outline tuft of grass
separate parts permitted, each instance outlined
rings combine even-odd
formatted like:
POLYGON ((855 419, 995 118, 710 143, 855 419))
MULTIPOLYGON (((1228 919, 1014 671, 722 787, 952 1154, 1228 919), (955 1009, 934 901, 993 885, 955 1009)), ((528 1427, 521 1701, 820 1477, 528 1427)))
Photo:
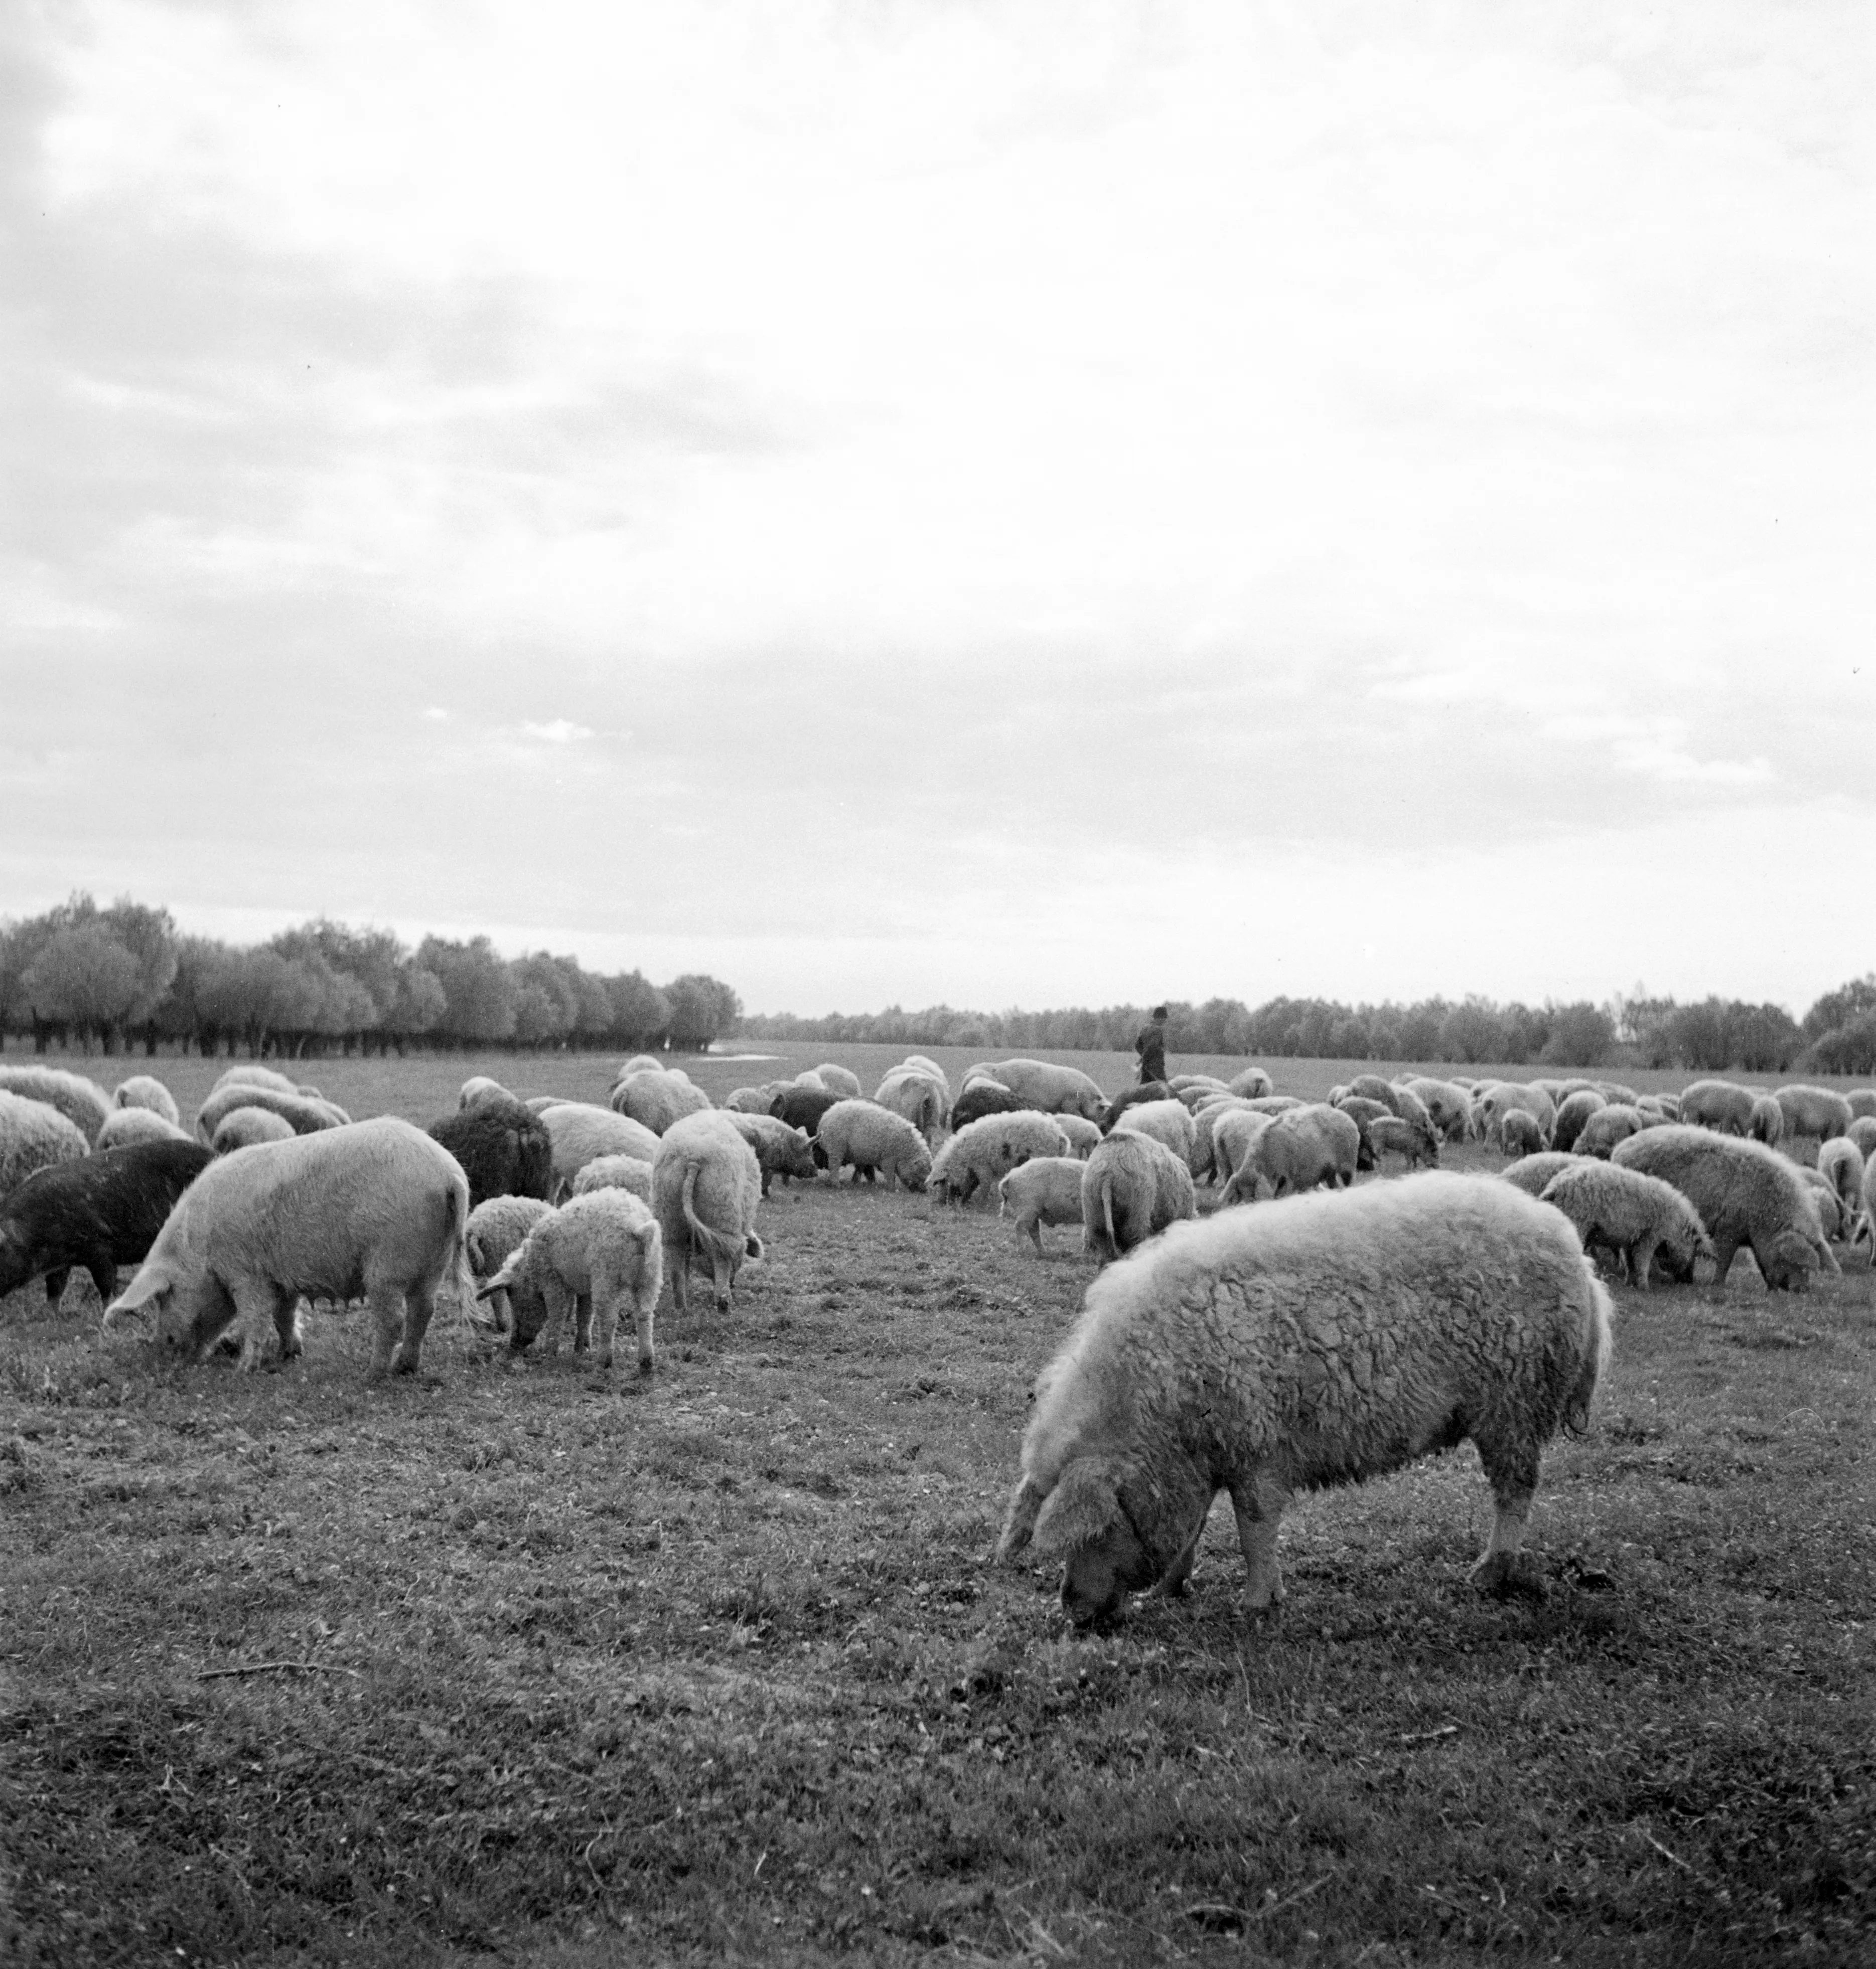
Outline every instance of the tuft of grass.
MULTIPOLYGON (((1046 1572, 990 1565, 1035 1372, 1060 1341, 1091 1272, 1062 1231, 1037 1262, 991 1214, 941 1211, 921 1198, 798 1185, 764 1207, 770 1259, 744 1271, 732 1314, 661 1315, 657 1375, 597 1371, 569 1351, 516 1361, 440 1321, 416 1380, 372 1383, 363 1312, 313 1315, 303 1363, 245 1377, 222 1362, 167 1374, 135 1335, 102 1336, 89 1286, 50 1312, 34 1291, 0 1302, 0 1961, 35 1965, 135 1963, 921 1960, 1714 1962, 1864 1961, 1876 1903, 1868 1424, 1876 1384, 1876 1293, 1861 1268, 1797 1299, 1768 1297, 1743 1261, 1728 1289, 1618 1292, 1618 1361, 1591 1435, 1552 1448, 1533 1529, 1550 1591, 1540 1604, 1480 1601, 1465 1585, 1491 1509, 1471 1451, 1301 1505, 1284 1534, 1290 1599, 1277 1620, 1247 1621, 1227 1513, 1212 1524, 1185 1599, 1141 1601, 1116 1633, 1069 1634, 1046 1572)), ((421 1107, 434 1093, 372 1062, 385 1105, 421 1107)))

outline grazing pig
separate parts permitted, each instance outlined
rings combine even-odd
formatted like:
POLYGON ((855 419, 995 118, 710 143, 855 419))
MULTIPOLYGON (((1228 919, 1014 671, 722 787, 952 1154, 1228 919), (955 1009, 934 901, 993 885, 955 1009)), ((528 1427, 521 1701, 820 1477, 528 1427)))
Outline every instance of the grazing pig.
POLYGON ((1025 1236, 1033 1241, 1037 1256, 1043 1254, 1039 1225, 1079 1225, 1082 1222, 1082 1195, 1085 1166, 1080 1160, 1072 1156, 1036 1157, 1008 1173, 998 1181, 999 1213, 1013 1217, 1019 1248, 1025 1236))
POLYGON ((1694 1207, 1712 1239, 1715 1254, 1715 1286, 1723 1286, 1739 1246, 1749 1246, 1768 1290, 1808 1289, 1809 1274, 1817 1269, 1840 1273, 1797 1169, 1785 1157, 1758 1144, 1683 1123, 1645 1130, 1616 1144, 1611 1159, 1615 1164, 1660 1178, 1680 1192, 1694 1207))
POLYGON ((625 1189, 649 1205, 652 1199, 651 1163, 629 1155, 615 1154, 597 1157, 584 1165, 573 1179, 570 1194, 577 1197, 605 1187, 625 1189))
POLYGON ((114 1108, 101 1127, 96 1147, 99 1151, 163 1140, 190 1140, 193 1138, 179 1126, 169 1122, 153 1107, 131 1105, 114 1108))
MULTIPOLYGON (((537 1199, 502 1195, 489 1199, 471 1211, 465 1234, 466 1254, 472 1278, 479 1286, 494 1276, 542 1219, 551 1214, 552 1206, 537 1199)), ((512 1309, 506 1291, 499 1291, 485 1296, 489 1299, 499 1331, 512 1331, 512 1309)), ((580 1181, 599 1164, 597 1161, 581 1171, 580 1181)), ((643 1169, 648 1179, 649 1165, 631 1164, 643 1169)))
POLYGON ((82 1128, 50 1105, 0 1089, 0 1198, 5 1197, 37 1170, 84 1157, 88 1153, 88 1141, 82 1128))
POLYGON ((258 1083, 232 1081, 211 1092, 199 1109, 196 1121, 196 1134, 204 1143, 212 1143, 217 1126, 227 1114, 244 1106, 271 1111, 287 1121, 297 1136, 321 1132, 348 1124, 349 1117, 334 1105, 294 1092, 286 1093, 258 1083))
POLYGON ((863 1176, 870 1182, 882 1170, 891 1189, 903 1182, 908 1190, 923 1191, 930 1176, 933 1161, 925 1138, 911 1120, 863 1098, 842 1099, 822 1116, 816 1139, 830 1179, 837 1182, 844 1168, 852 1166, 856 1183, 863 1176))
POLYGON ((115 1109, 144 1109, 157 1114, 187 1139, 187 1131, 181 1130, 179 1110, 172 1093, 161 1081, 150 1075, 135 1075, 119 1083, 111 1096, 115 1109))
POLYGON ((810 1181, 818 1173, 813 1146, 804 1134, 769 1114, 726 1111, 727 1117, 755 1151, 761 1173, 761 1194, 767 1198, 772 1179, 779 1176, 786 1181, 797 1178, 810 1181))
POLYGON ((554 1186, 554 1140, 542 1119, 516 1099, 498 1092, 482 1094, 456 1111, 432 1124, 427 1132, 456 1159, 469 1179, 472 1209, 495 1195, 512 1195, 547 1200, 554 1186))
POLYGON ((115 1148, 38 1171, 0 1202, 0 1296, 44 1274, 48 1302, 58 1302, 73 1268, 89 1272, 104 1303, 114 1296, 118 1266, 141 1263, 178 1199, 212 1159, 209 1150, 184 1139, 171 1139, 115 1148))
POLYGON ((1082 1166, 1081 1211, 1086 1247, 1102 1263, 1117 1259, 1165 1230, 1170 1225, 1196 1215, 1196 1191, 1190 1171, 1183 1160, 1153 1137, 1122 1127, 1109 1134, 1082 1166))
POLYGON ((243 1105, 226 1113, 215 1127, 210 1147, 218 1156, 261 1142, 291 1139, 296 1132, 289 1121, 269 1110, 243 1105))
POLYGON ((1040 1377, 998 1556, 1006 1562, 1030 1547, 1066 1559, 1062 1603, 1078 1626, 1112 1615, 1131 1590, 1182 1588, 1216 1494, 1231 1495, 1246 1568, 1245 1607, 1266 1609, 1281 1598, 1277 1546, 1279 1520, 1295 1493, 1378 1477, 1470 1439, 1492 1487, 1497 1516, 1474 1581, 1499 1593, 1530 1585, 1520 1552, 1545 1446, 1560 1429, 1583 1429, 1609 1354, 1611 1304, 1563 1216, 1495 1179, 1430 1173, 1183 1224, 1099 1276, 1064 1346, 1040 1377))
POLYGON ((1713 1257, 1715 1250, 1696 1212, 1686 1198, 1666 1181, 1612 1163, 1586 1157, 1560 1171, 1541 1192, 1541 1200, 1563 1212, 1576 1226, 1587 1250, 1599 1246, 1620 1257, 1631 1286, 1649 1291, 1652 1267, 1657 1260, 1670 1280, 1692 1282, 1696 1257, 1713 1257))
POLYGON ((537 1221, 521 1244, 476 1292, 479 1300, 505 1293, 511 1303, 511 1348, 523 1351, 549 1322, 571 1313, 576 1353, 587 1351, 597 1315, 600 1366, 612 1367, 619 1315, 629 1309, 636 1324, 639 1371, 649 1374, 654 1367, 654 1315, 662 1286, 662 1237, 651 1208, 627 1189, 605 1186, 576 1196, 537 1221))
POLYGON ((673 1121, 661 1138, 653 1167, 654 1205, 669 1267, 675 1309, 687 1312, 687 1276, 693 1259, 702 1257, 711 1268, 717 1311, 729 1312, 736 1275, 745 1258, 761 1259, 764 1247, 753 1228, 761 1193, 761 1172, 756 1155, 725 1114, 710 1109, 673 1121))
POLYGON ((438 1289, 446 1278, 468 1290, 464 1240, 469 1210, 467 1178, 451 1155, 419 1129, 398 1117, 385 1117, 256 1146, 213 1160, 177 1204, 130 1286, 105 1311, 107 1328, 141 1312, 154 1313, 162 1345, 190 1361, 200 1361, 230 1328, 239 1325, 243 1367, 252 1367, 269 1322, 278 1333, 284 1358, 301 1352, 299 1296, 346 1300, 362 1292, 369 1299, 375 1323, 375 1371, 414 1371, 438 1289))
MULTIPOLYGON (((813 1141, 823 1116, 843 1097, 829 1092, 790 1087, 777 1094, 768 1105, 768 1114, 791 1128, 800 1130, 813 1141)), ((812 1153, 817 1168, 825 1166, 825 1158, 816 1143, 812 1153)))

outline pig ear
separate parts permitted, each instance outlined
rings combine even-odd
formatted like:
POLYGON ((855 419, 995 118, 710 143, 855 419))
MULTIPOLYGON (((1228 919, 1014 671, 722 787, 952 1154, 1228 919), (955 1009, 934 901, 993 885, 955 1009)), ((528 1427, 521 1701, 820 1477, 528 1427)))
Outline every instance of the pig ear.
POLYGON ((1073 1552, 1099 1541, 1121 1515, 1121 1508, 1112 1476, 1104 1464, 1085 1458, 1068 1465, 1035 1520, 1032 1539, 1038 1551, 1073 1552))
POLYGON ((1033 1478, 1024 1478, 1014 1492, 996 1550, 995 1558, 1000 1563, 1011 1561, 1029 1545, 1039 1511, 1045 1500, 1045 1494, 1033 1478))
POLYGON ((145 1263, 122 1294, 105 1309, 102 1324, 106 1328, 114 1326, 121 1317, 146 1312, 160 1312, 164 1302, 174 1289, 174 1278, 166 1265, 145 1263))
POLYGON ((515 1273, 515 1260, 512 1255, 496 1273, 482 1283, 475 1293, 475 1297, 478 1302, 488 1299, 498 1291, 508 1289, 513 1285, 515 1273))

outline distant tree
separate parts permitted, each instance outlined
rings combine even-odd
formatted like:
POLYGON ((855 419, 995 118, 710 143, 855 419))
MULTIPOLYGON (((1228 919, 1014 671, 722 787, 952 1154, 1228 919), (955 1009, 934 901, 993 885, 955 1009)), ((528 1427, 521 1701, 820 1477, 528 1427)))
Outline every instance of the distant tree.
POLYGON ((1614 1023, 1605 1010, 1584 1001, 1555 1009, 1550 1020, 1550 1031, 1538 1058, 1543 1064, 1582 1069, 1600 1065, 1606 1059, 1614 1042, 1614 1023))
POLYGON ((704 974, 686 974, 664 988, 671 1008, 668 1033, 671 1045, 686 1049, 703 1050, 716 1038, 734 1030, 742 1014, 741 1001, 732 989, 704 974))
POLYGON ((80 927, 60 929, 47 941, 23 974, 20 988, 35 1020, 55 1020, 75 1028, 88 1054, 94 1034, 102 1037, 107 1053, 115 1051, 116 1033, 139 1004, 144 992, 144 968, 135 955, 95 921, 80 927))
POLYGON ((1802 1049, 1803 1035, 1784 1007, 1768 1003, 1754 1006, 1740 1004, 1733 1007, 1732 1034, 1735 1053, 1738 1065, 1749 1072, 1782 1072, 1787 1069, 1802 1049))
POLYGON ((668 997, 635 970, 615 976, 605 981, 612 1010, 610 1035, 622 1047, 640 1050, 660 1042, 670 1027, 673 1009, 668 997))
POLYGON ((1432 1062, 1444 1058, 1441 1046, 1441 1033, 1450 1008, 1436 1001, 1407 1007, 1401 1012, 1395 1024, 1397 1048, 1388 1056, 1409 1062, 1432 1062))
POLYGON ((1845 1026, 1876 1010, 1876 972, 1853 980, 1820 997, 1807 1010, 1801 1023, 1804 1037, 1814 1040, 1838 1027, 1845 1026))
POLYGON ((432 970, 412 959, 398 967, 396 996, 385 1024, 388 1036, 401 1056, 409 1041, 434 1031, 441 1023, 449 1008, 441 978, 432 970))
POLYGON ((1734 1046, 1730 1006, 1715 996, 1703 1001, 1678 1007, 1668 1027, 1668 1038, 1675 1059, 1680 1065, 1703 1072, 1721 1073, 1733 1063, 1734 1046))
POLYGON ((1813 1043, 1806 1056, 1814 1069, 1827 1073, 1865 1076, 1876 1073, 1876 1012, 1869 1010, 1829 1030, 1813 1043))
POLYGON ((464 943, 428 937, 417 952, 417 964, 433 973, 442 985, 446 1008, 435 1030, 459 1044, 485 1044, 509 1040, 515 1030, 517 988, 507 964, 497 954, 485 935, 464 943))
POLYGON ((1469 1064, 1501 1062, 1507 1059, 1504 1023, 1495 1007, 1482 998, 1470 996, 1447 1014, 1439 1031, 1436 1056, 1443 1060, 1469 1064))

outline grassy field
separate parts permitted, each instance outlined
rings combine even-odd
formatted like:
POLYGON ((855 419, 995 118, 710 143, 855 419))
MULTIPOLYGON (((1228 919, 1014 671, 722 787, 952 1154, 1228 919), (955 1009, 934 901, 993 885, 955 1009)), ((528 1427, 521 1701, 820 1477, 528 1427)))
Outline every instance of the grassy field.
MULTIPOLYGON (((1073 1638, 1046 1572, 990 1566, 1034 1375, 1072 1319, 1090 1271, 1065 1231, 1038 1262, 993 1218, 888 1192, 797 1186, 763 1208, 769 1259, 744 1271, 733 1312, 662 1317, 652 1382, 554 1354, 512 1364, 440 1318, 416 1380, 370 1382, 365 1315, 313 1316, 303 1364, 244 1378, 220 1362, 167 1377, 135 1336, 101 1336, 88 1281, 50 1313, 35 1289, 0 1302, 0 1961, 10 1964, 872 1962, 1867 1963, 1876 1944, 1876 1747, 1872 1700, 1876 1290, 1861 1263, 1804 1297, 1767 1297, 1745 1256, 1727 1288, 1618 1293, 1618 1361, 1591 1435, 1552 1450, 1533 1530, 1550 1590, 1541 1604, 1478 1601, 1464 1584, 1490 1513, 1470 1448, 1364 1489, 1306 1500, 1285 1528, 1289 1602, 1274 1622, 1244 1621, 1228 1513, 1216 1516, 1187 1600, 1141 1603, 1116 1635, 1073 1638)), ((433 1117, 479 1067, 525 1089, 603 1095, 610 1060, 465 1061, 316 1062, 306 1074, 352 1111, 433 1117)), ((904 1049, 769 1046, 781 1061, 686 1062, 714 1092, 833 1056, 869 1077, 904 1049)), ((163 1059, 155 1066, 190 1108, 221 1064, 163 1059)), ((1277 1062, 1280 1087, 1319 1093, 1346 1065, 1277 1062)))

